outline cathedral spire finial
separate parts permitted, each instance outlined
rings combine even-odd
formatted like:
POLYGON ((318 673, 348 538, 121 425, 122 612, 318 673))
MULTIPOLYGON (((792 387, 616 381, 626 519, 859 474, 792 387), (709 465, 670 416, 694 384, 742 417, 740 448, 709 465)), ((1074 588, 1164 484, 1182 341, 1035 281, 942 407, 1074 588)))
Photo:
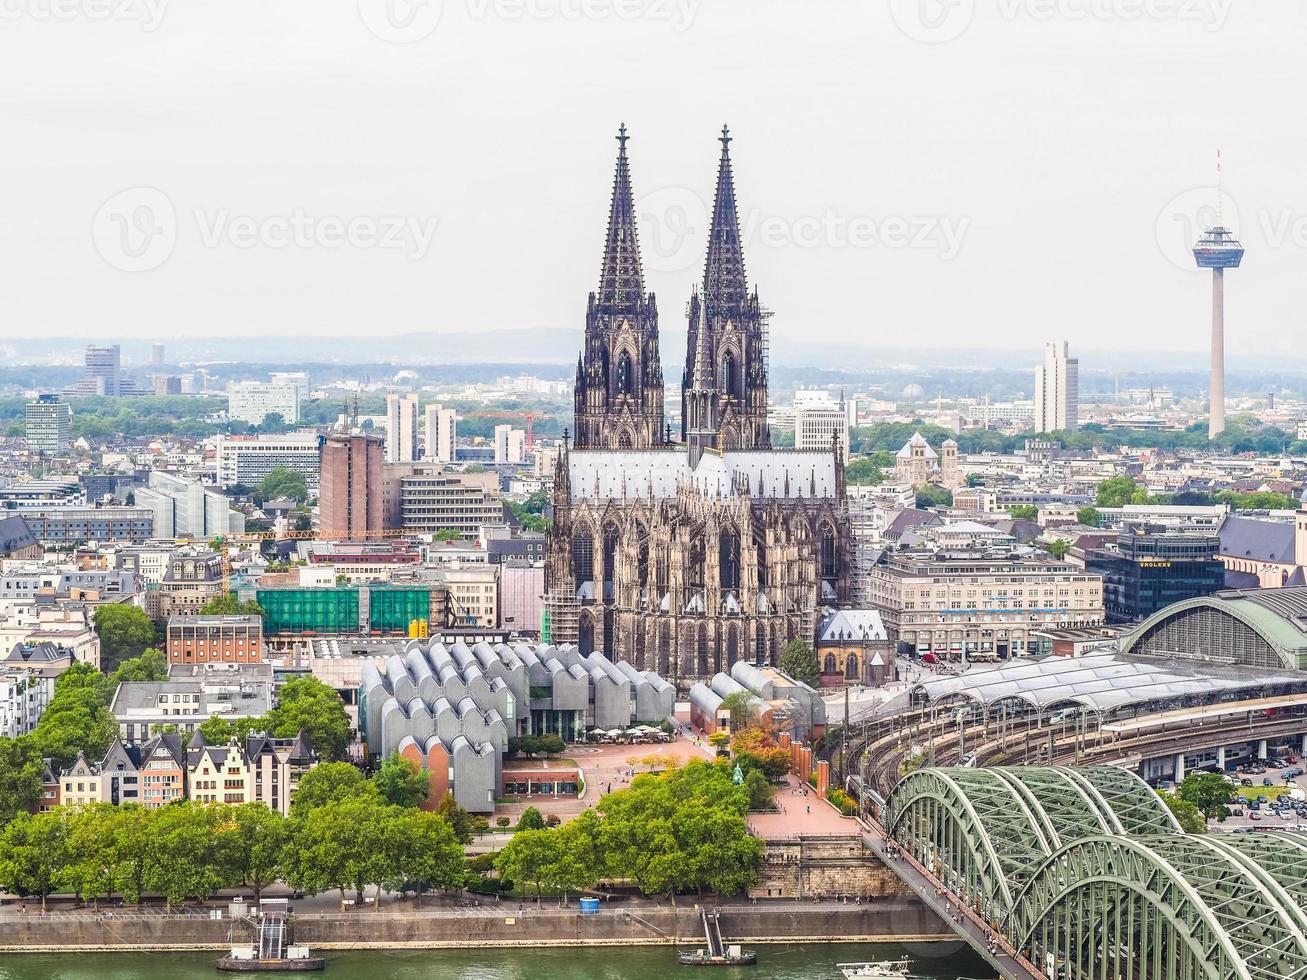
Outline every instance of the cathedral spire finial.
POLYGON ((720 139, 722 147, 703 284, 708 322, 725 317, 740 320, 748 295, 729 149, 732 138, 725 124, 720 139))
POLYGON ((608 226, 597 299, 599 306, 615 313, 633 313, 643 301, 644 291, 626 143, 629 139, 627 128, 621 123, 616 139, 619 143, 608 226))

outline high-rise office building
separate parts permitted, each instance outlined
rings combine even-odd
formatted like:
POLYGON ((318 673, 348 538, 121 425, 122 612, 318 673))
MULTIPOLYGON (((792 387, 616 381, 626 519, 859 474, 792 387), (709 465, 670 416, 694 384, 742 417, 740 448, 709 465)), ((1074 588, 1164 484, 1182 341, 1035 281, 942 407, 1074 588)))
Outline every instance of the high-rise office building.
POLYGON ((268 415, 280 415, 285 423, 296 424, 299 420, 300 387, 295 383, 238 382, 228 386, 228 418, 247 422, 253 425, 261 425, 268 415))
POLYGON ((165 365, 165 348, 163 344, 159 343, 154 343, 151 349, 151 363, 152 369, 158 371, 165 365))
POLYGON ((33 402, 27 403, 25 412, 26 438, 29 451, 56 454, 67 453, 70 447, 71 407, 54 394, 42 394, 33 402))
POLYGON ((497 425, 494 430, 495 444, 495 463, 523 463, 525 458, 525 432, 508 425, 497 425))
POLYGON ((1046 342, 1044 364, 1035 369, 1035 396, 1034 429, 1039 432, 1069 431, 1078 428, 1078 359, 1069 357, 1069 343, 1063 340, 1046 342))
POLYGON ((837 439, 841 448, 843 464, 847 465, 849 458, 849 417, 846 404, 843 400, 838 401, 828 398, 796 400, 794 415, 795 450, 830 450, 833 439, 837 439))
POLYGON ((348 538, 361 532, 380 531, 384 526, 383 501, 383 447, 380 439, 363 435, 337 435, 324 438, 321 450, 321 480, 319 498, 319 525, 322 536, 329 539, 348 538))
POLYGON ((133 380, 122 376, 120 345, 105 347, 88 346, 85 351, 83 377, 77 384, 67 390, 68 394, 76 396, 118 396, 139 395, 144 393, 133 380))
POLYGON ((457 433, 457 412, 453 409, 447 409, 437 403, 427 407, 425 415, 426 450, 425 455, 426 459, 441 462, 453 462, 455 458, 457 433))
POLYGON ((216 536, 244 532, 244 515, 231 507, 230 500, 223 494, 195 480, 190 480, 160 471, 151 471, 147 487, 135 488, 134 493, 136 506, 150 508, 154 514, 154 535, 160 538, 190 537, 205 539, 216 536))
POLYGON ((388 463, 417 461, 419 400, 417 394, 397 395, 387 395, 387 427, 385 445, 385 458, 388 463))

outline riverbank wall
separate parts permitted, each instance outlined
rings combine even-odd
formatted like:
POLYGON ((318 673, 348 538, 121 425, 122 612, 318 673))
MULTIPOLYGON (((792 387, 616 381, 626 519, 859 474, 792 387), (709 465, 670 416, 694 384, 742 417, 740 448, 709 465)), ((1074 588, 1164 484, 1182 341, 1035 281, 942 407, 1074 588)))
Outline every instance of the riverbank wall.
MULTIPOLYGON (((474 947, 702 944, 703 935, 696 907, 614 906, 583 916, 574 909, 505 907, 500 909, 295 914, 295 940, 319 950, 474 947)), ((922 942, 957 941, 942 919, 916 898, 894 897, 858 905, 838 903, 791 905, 774 902, 720 907, 721 932, 726 942, 922 942)), ((233 939, 248 942, 253 931, 246 920, 147 915, 101 916, 67 913, 49 917, 0 915, 0 952, 114 951, 227 949, 233 939)))

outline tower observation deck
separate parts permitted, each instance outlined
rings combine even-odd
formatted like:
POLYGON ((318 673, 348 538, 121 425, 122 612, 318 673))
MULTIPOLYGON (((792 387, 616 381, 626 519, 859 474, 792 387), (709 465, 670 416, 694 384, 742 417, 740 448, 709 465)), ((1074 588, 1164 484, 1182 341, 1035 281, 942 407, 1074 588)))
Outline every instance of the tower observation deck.
POLYGON ((1228 229, 1218 224, 1205 232, 1194 246, 1193 254, 1199 268, 1211 268, 1213 278, 1212 301, 1211 363, 1209 389, 1209 438, 1214 439, 1224 431, 1224 269, 1239 267, 1245 250, 1228 229))

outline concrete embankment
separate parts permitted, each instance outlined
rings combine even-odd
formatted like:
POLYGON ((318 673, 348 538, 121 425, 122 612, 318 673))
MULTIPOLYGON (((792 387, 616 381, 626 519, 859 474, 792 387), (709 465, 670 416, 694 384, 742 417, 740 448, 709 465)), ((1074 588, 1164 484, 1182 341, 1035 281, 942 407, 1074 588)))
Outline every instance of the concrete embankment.
MULTIPOLYGON (((617 905, 583 917, 573 909, 500 908, 435 912, 357 912, 345 914, 295 914, 295 941, 323 950, 403 948, 692 944, 703 940, 698 913, 694 907, 679 908, 617 905)), ((722 936, 729 942, 866 941, 957 941, 948 928, 931 910, 915 898, 892 897, 861 905, 766 903, 721 907, 722 936)), ((233 935, 245 942, 252 931, 245 921, 174 916, 124 915, 112 917, 66 913, 45 917, 30 912, 24 915, 0 914, 0 951, 27 951, 195 949, 226 949, 233 935)))

